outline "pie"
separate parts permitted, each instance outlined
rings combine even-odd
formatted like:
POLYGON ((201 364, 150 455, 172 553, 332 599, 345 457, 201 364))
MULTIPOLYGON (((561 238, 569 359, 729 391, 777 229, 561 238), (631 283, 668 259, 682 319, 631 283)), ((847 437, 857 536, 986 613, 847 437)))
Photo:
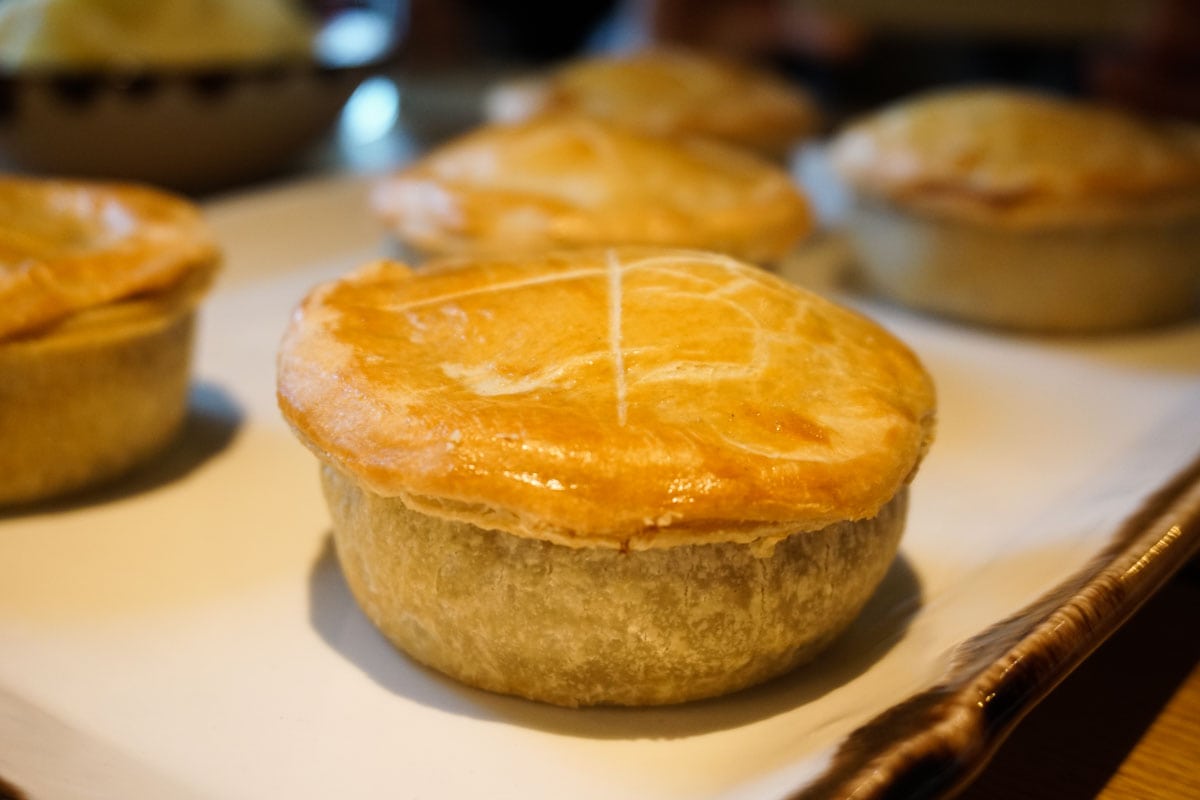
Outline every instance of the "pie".
POLYGON ((903 529, 909 484, 933 437, 935 398, 931 380, 912 351, 874 323, 758 268, 717 253, 627 246, 544 254, 447 258, 414 269, 393 261, 376 262, 313 291, 294 314, 280 348, 277 380, 280 408, 299 439, 318 457, 333 521, 336 550, 350 588, 368 617, 409 656, 474 686, 566 706, 663 704, 719 695, 765 680, 812 658, 852 621, 891 565, 903 529))

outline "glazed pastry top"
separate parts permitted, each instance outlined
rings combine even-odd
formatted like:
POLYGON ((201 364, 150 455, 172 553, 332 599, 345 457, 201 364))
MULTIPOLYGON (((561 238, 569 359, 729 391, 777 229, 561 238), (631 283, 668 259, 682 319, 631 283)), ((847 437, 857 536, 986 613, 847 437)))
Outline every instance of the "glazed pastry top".
POLYGON ((835 138, 831 154, 835 167, 848 182, 867 195, 939 211, 991 219, 1011 218, 1015 221, 1090 222, 1117 219, 1127 215, 1200 213, 1200 126, 1151 121, 1112 108, 1023 90, 985 87, 939 91, 903 101, 850 125, 835 138))
POLYGON ((0 176, 0 340, 32 332, 65 319, 76 313, 133 296, 163 291, 184 284, 202 291, 219 260, 218 249, 197 208, 187 200, 148 188, 124 184, 56 180, 0 176))
POLYGON ((513 122, 548 113, 569 113, 611 121, 640 131, 672 137, 711 137, 773 155, 782 155, 796 141, 815 132, 819 121, 816 106, 806 92, 766 72, 712 56, 677 48, 657 48, 629 54, 592 57, 571 62, 548 74, 501 84, 487 98, 488 115, 494 121, 513 122))
POLYGON ((711 541, 755 541, 874 515, 911 479, 933 435, 935 398, 931 380, 913 354, 877 324, 726 255, 654 248, 616 248, 527 257, 446 259, 415 270, 394 262, 378 262, 314 291, 295 312, 282 344, 278 366, 278 397, 284 416, 317 456, 381 495, 398 497, 417 510, 568 545, 642 548, 711 541))
POLYGON ((401 240, 429 253, 502 253, 520 250, 624 244, 679 246, 716 250, 758 263, 785 256, 812 227, 809 207, 786 171, 748 153, 712 142, 674 142, 588 119, 555 117, 509 126, 488 126, 445 145, 379 183, 373 196, 373 207, 401 240))

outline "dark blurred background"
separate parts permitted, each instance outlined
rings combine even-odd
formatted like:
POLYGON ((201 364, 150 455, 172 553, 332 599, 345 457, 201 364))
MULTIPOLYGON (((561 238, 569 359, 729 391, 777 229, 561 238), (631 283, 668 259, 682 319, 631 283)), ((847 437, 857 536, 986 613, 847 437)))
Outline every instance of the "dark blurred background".
POLYGON ((480 61, 515 66, 540 66, 588 51, 619 50, 654 42, 669 42, 714 50, 766 64, 805 84, 821 101, 833 120, 922 89, 963 82, 994 82, 1043 87, 1070 94, 1099 98, 1144 112, 1200 120, 1200 0, 1010 0, 1003 2, 845 0, 695 0, 553 1, 411 0, 402 58, 405 69, 419 71, 453 68, 480 61))

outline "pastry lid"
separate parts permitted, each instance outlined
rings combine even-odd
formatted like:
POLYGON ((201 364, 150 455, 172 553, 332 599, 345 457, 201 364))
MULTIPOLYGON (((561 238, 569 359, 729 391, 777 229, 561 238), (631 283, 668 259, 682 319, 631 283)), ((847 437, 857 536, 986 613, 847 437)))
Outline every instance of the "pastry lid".
POLYGON ((373 207, 400 239, 430 253, 499 253, 523 250, 625 244, 677 246, 715 250, 760 263, 783 258, 813 226, 809 206, 786 171, 749 153, 713 142, 675 142, 583 118, 555 117, 509 126, 488 126, 446 144, 379 183, 373 195, 373 207))
POLYGON ((647 248, 560 252, 536 257, 447 259, 415 271, 395 262, 377 262, 313 291, 297 309, 285 334, 278 361, 278 398, 283 414, 310 450, 375 493, 399 498, 418 511, 569 545, 642 548, 711 541, 750 541, 872 516, 910 480, 933 434, 934 393, 930 378, 911 351, 875 323, 751 266, 711 253, 647 248))
POLYGON ((515 122, 548 113, 570 113, 606 120, 637 130, 672 137, 704 137, 715 138, 775 155, 782 155, 792 143, 815 132, 820 121, 816 105, 806 91, 767 72, 720 57, 679 48, 662 47, 631 53, 590 57, 569 62, 549 74, 500 84, 486 97, 487 115, 496 122, 515 122))
POLYGON ((197 208, 187 200, 149 188, 127 184, 85 182, 0 176, 0 340, 50 325, 80 311, 143 293, 162 291, 193 278, 200 272, 212 272, 220 258, 217 247, 197 208))
POLYGON ((938 91, 903 101, 852 124, 835 138, 831 154, 835 167, 846 180, 868 195, 970 214, 1036 216, 1065 222, 1077 218, 1088 221, 1144 212, 1148 201, 1158 210, 1200 212, 1200 126, 1144 119, 1113 108, 1019 89, 975 87, 938 91))

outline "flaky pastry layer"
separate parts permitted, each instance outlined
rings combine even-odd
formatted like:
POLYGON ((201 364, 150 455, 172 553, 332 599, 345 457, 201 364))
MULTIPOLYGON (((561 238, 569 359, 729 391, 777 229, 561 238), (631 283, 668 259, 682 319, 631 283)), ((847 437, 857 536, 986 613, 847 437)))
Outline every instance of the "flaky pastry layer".
POLYGON ((739 150, 709 142, 673 142, 586 119, 562 117, 480 129, 438 149, 379 183, 373 195, 373 207, 402 242, 429 253, 502 253, 525 250, 629 244, 679 246, 714 250, 759 263, 775 261, 791 251, 813 225, 808 205, 785 170, 739 150))
POLYGON ((220 255, 196 207, 184 199, 149 188, 124 184, 0 176, 0 340, 41 329, 79 312, 139 294, 169 291, 178 284, 195 281, 196 275, 211 276, 220 255))
POLYGON ((742 262, 711 253, 650 248, 615 248, 524 257, 444 260, 414 271, 401 264, 380 261, 312 292, 296 311, 284 337, 277 366, 280 409, 304 442, 322 458, 380 495, 400 498, 424 513, 569 545, 640 549, 702 541, 761 538, 872 516, 910 480, 933 434, 934 394, 930 378, 910 351, 875 323, 742 262))
POLYGON ((903 101, 852 124, 835 138, 830 152, 835 168, 859 192, 922 212, 1014 227, 1087 225, 1193 217, 1200 220, 1200 127, 1183 123, 1153 122, 1112 108, 1020 90, 984 87, 940 91, 903 101))

